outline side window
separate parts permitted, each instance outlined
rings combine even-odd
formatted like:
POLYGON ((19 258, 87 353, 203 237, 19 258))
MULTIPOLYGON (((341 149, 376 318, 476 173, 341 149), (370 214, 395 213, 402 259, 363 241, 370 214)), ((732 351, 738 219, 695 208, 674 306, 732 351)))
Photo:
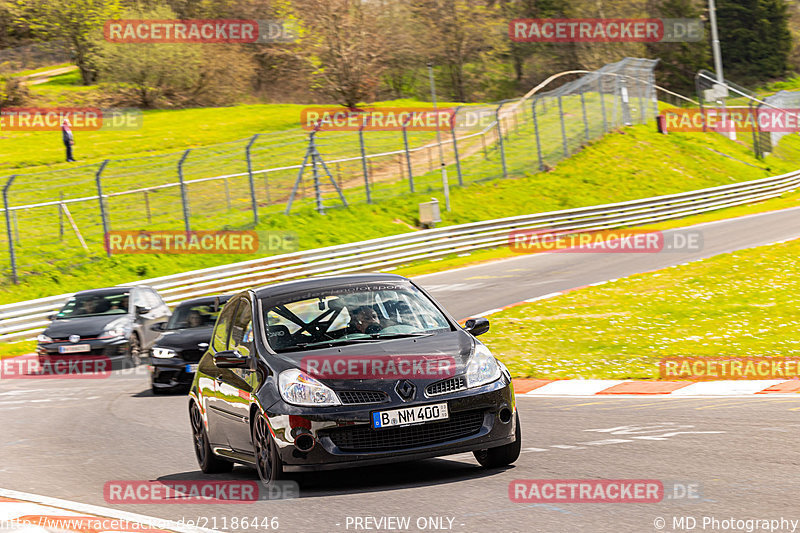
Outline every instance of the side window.
POLYGON ((238 300, 227 303, 224 307, 217 321, 212 338, 213 339, 212 346, 215 352, 227 350, 228 333, 231 320, 234 315, 235 309, 238 303, 238 300))
POLYGON ((253 324, 250 303, 247 299, 242 299, 232 326, 231 331, 230 349, 238 351, 241 355, 248 356, 252 353, 253 345, 253 324))

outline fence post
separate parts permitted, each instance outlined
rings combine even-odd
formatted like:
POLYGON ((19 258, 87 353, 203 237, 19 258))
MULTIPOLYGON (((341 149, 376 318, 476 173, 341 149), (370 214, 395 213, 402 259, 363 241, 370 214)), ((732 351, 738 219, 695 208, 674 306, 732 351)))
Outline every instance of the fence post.
POLYGON ((101 175, 109 161, 110 160, 104 160, 101 164, 95 176, 97 190, 101 216, 103 231, 103 242, 104 248, 108 257, 111 257, 110 249, 108 245, 108 237, 109 227, 101 183, 101 175))
POLYGON ((187 234, 191 232, 190 223, 190 216, 188 195, 184 179, 183 170, 183 165, 191 150, 192 149, 187 149, 183 154, 178 163, 178 175, 180 183, 180 187, 182 200, 182 204, 184 219, 185 230, 187 234))
POLYGON ((585 99, 585 93, 582 91, 580 94, 581 103, 583 116, 584 127, 585 133, 585 137, 587 141, 590 139, 589 127, 588 124, 586 108, 585 99))
POLYGON ((411 194, 415 192, 413 175, 412 170, 411 160, 408 141, 407 130, 407 124, 410 118, 410 116, 404 123, 402 127, 404 145, 406 157, 410 190, 411 194))
POLYGON ((458 177, 459 186, 463 186, 463 181, 462 172, 459 155, 457 143, 457 139, 455 129, 456 120, 457 114, 459 110, 462 106, 457 106, 454 111, 452 117, 450 126, 451 128, 451 134, 453 143, 454 155, 458 177))
POLYGON ((758 159, 762 159, 762 153, 760 149, 760 144, 758 138, 758 132, 759 128, 758 119, 757 113, 754 113, 753 103, 752 100, 749 103, 750 116, 756 120, 754 120, 753 135, 753 144, 755 157, 758 159))
POLYGON ((8 192, 16 176, 12 174, 9 178, 3 189, 3 198, 5 213, 7 235, 12 273, 12 280, 14 284, 18 283, 16 259, 14 245, 8 200, 8 192))
POLYGON ((598 80, 598 90, 601 108, 602 119, 603 127, 603 131, 604 135, 608 131, 606 119, 606 113, 604 99, 604 85, 603 83, 604 79, 604 75, 601 74, 598 80))
POLYGON ((568 147, 565 127, 563 109, 562 100, 562 96, 558 94, 557 98, 560 123, 562 136, 562 145, 563 149, 564 157, 568 157, 568 147))
POLYGON ((63 215, 63 211, 61 207, 61 203, 63 203, 63 191, 59 191, 60 202, 58 207, 59 221, 59 241, 63 241, 64 233, 63 215))
POLYGON ((620 95, 621 103, 622 119, 623 125, 627 126, 631 125, 631 120, 629 102, 629 95, 626 84, 624 79, 618 76, 618 80, 620 83, 620 95))
POLYGON ((642 124, 646 124, 646 112, 643 95, 643 89, 644 81, 640 79, 637 79, 638 85, 638 95, 640 111, 640 119, 642 124))
POLYGON ((371 203, 371 195, 369 179, 369 172, 368 172, 363 131, 367 118, 367 114, 364 114, 361 125, 360 125, 358 130, 361 156, 362 170, 365 186, 366 200, 368 204, 371 203))
POLYGON ((534 96, 532 106, 532 110, 534 129, 536 141, 537 149, 537 153, 540 171, 544 170, 543 156, 542 153, 541 143, 539 135, 538 121, 537 117, 536 106, 538 100, 538 96, 534 96))
POLYGON ((250 140, 246 147, 246 155, 249 183, 251 195, 251 202, 253 213, 254 225, 257 225, 259 220, 258 213, 258 208, 252 167, 251 152, 251 148, 259 136, 259 134, 255 134, 250 140))
POLYGON ((504 146, 502 130, 501 125, 501 120, 499 114, 501 109, 505 102, 506 101, 501 101, 495 110, 495 116, 497 128, 499 148, 503 173, 503 177, 506 178, 508 177, 505 155, 505 150, 504 146))
POLYGON ((317 156, 315 144, 315 137, 312 131, 310 138, 310 145, 312 164, 312 172, 317 212, 322 215, 325 214, 322 200, 317 164, 317 156))

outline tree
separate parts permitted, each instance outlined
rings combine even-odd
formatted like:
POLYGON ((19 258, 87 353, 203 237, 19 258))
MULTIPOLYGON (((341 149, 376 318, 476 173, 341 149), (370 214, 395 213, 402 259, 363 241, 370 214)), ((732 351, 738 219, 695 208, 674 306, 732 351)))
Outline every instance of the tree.
POLYGON ((82 77, 83 83, 89 85, 96 81, 97 68, 94 63, 96 43, 95 34, 102 29, 106 21, 117 17, 121 9, 119 0, 17 0, 15 8, 17 22, 26 25, 42 40, 62 39, 68 43, 82 77))
POLYGON ((771 78, 782 76, 787 70, 788 58, 792 45, 792 38, 788 28, 787 4, 782 0, 719 0, 716 10, 725 76, 743 84, 755 83, 771 78))
POLYGON ((378 30, 378 23, 381 7, 377 3, 360 0, 296 0, 295 7, 300 24, 300 44, 292 53, 310 68, 313 88, 347 107, 354 107, 359 103, 371 99, 378 89, 384 69, 382 54, 387 44, 378 30))
MULTIPOLYGON (((699 70, 709 68, 710 52, 709 40, 705 39, 697 42, 647 43, 646 47, 648 56, 660 59, 656 72, 657 81, 659 85, 683 94, 693 94, 695 90, 694 77, 699 70)), ((699 18, 701 14, 700 10, 692 0, 654 0, 651 4, 649 12, 651 17, 672 18, 699 18)))
POLYGON ((418 38, 423 42, 429 53, 428 59, 444 67, 447 77, 452 99, 461 102, 467 101, 470 96, 465 68, 468 63, 491 61, 497 57, 505 54, 508 47, 507 21, 503 20, 498 6, 490 5, 480 0, 411 0, 410 6, 417 22, 420 34, 418 38))

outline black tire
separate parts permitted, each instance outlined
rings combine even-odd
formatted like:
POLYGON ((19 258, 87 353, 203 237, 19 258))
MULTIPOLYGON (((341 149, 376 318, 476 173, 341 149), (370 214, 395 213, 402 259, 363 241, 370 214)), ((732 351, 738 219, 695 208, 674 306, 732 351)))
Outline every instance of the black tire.
POLYGON ((521 428, 518 413, 515 420, 516 425, 515 436, 515 441, 512 443, 484 450, 480 450, 473 452, 476 459, 484 468, 497 468, 506 466, 512 464, 518 459, 521 449, 521 428))
POLYGON ((281 461, 278 454, 277 447, 271 435, 266 419, 256 410, 256 416, 252 428, 252 437, 258 475, 265 487, 269 487, 276 481, 283 478, 283 470, 281 461))
POLYGON ((190 419, 193 433, 194 447, 198 463, 202 472, 206 474, 225 473, 229 472, 233 469, 234 463, 220 458, 213 453, 210 447, 209 440, 203 422, 202 416, 198 407, 195 403, 192 403, 190 410, 190 419))
POLYGON ((163 395, 169 392, 169 389, 160 388, 155 386, 156 385, 151 385, 151 390, 153 395, 163 395))
POLYGON ((133 367, 138 367, 141 363, 141 343, 137 334, 136 333, 132 333, 130 338, 126 347, 126 357, 127 363, 133 367))

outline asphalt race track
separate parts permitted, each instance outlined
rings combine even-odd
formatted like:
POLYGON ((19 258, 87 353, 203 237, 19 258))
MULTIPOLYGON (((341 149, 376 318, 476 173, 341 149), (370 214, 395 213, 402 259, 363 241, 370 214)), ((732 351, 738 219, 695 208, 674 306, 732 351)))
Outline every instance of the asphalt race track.
MULTIPOLYGON (((800 488, 800 451, 795 438, 800 432, 800 397, 777 395, 721 398, 629 397, 597 398, 518 397, 523 434, 523 454, 513 467, 492 471, 481 470, 470 454, 405 464, 328 472, 291 478, 301 482, 300 498, 237 504, 185 504, 109 505, 104 498, 104 485, 113 480, 151 480, 258 479, 253 469, 238 467, 230 474, 208 478, 199 472, 193 452, 185 396, 152 396, 143 366, 136 371, 119 371, 107 379, 9 379, 0 381, 0 487, 128 511, 233 531, 233 518, 278 517, 279 532, 368 531, 543 532, 623 532, 686 531, 672 517, 695 518, 694 531, 743 531, 724 527, 729 519, 800 520, 794 498, 800 488), (509 484, 518 479, 588 479, 660 479, 669 490, 660 503, 515 503, 509 499, 509 484), (410 529, 381 527, 367 518, 409 517, 410 529)), ((538 254, 417 278, 460 319, 541 295, 726 252, 800 236, 800 208, 697 226, 703 236, 704 249, 688 253, 620 254, 538 254)))

